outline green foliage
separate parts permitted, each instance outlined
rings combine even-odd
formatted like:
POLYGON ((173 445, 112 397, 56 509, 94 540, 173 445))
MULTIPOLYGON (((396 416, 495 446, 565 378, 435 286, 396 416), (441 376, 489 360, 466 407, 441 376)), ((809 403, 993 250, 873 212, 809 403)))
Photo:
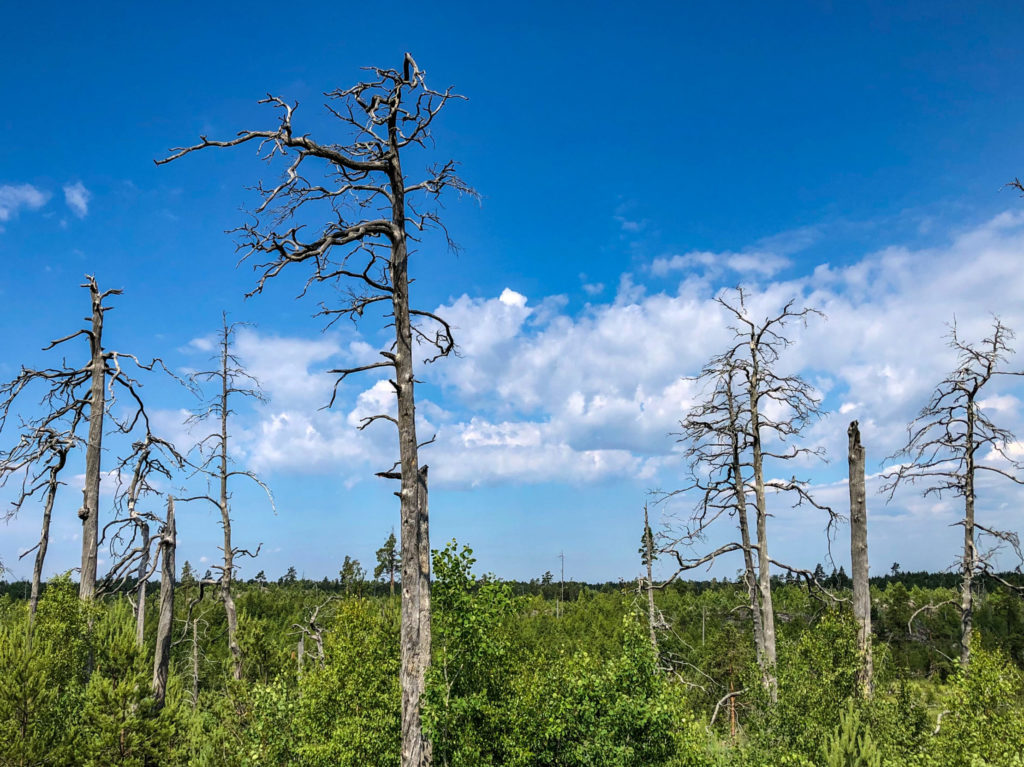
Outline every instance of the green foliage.
POLYGON ((860 715, 851 699, 842 714, 840 721, 828 742, 826 762, 827 767, 882 767, 882 756, 871 737, 870 729, 861 719, 860 715))
POLYGON ((303 675, 299 685, 298 719, 296 723, 299 763, 310 767, 379 765, 385 767, 399 764, 400 721, 399 656, 398 614, 395 607, 360 599, 350 599, 342 602, 326 640, 324 665, 320 668, 314 663, 303 675))
POLYGON ((1024 676, 1019 669, 1012 665, 1001 651, 986 651, 977 636, 973 643, 970 667, 958 671, 942 704, 944 713, 940 723, 938 734, 929 745, 929 754, 936 765, 941 764, 951 767, 978 767, 985 765, 1012 767, 1021 763, 1021 756, 1024 752, 1024 676))
MULTIPOLYGON (((1024 745, 1024 681, 1015 655, 1024 607, 1014 595, 996 591, 979 593, 976 620, 982 631, 966 672, 941 656, 956 633, 955 606, 940 604, 954 592, 919 577, 910 589, 895 581, 875 585, 875 696, 857 699, 855 627, 845 610, 828 610, 799 584, 776 584, 779 701, 771 705, 754 667, 747 596, 737 583, 682 584, 656 594, 659 608, 672 628, 659 637, 660 660, 654 656, 632 592, 578 587, 571 600, 559 604, 538 594, 515 596, 513 585, 473 573, 473 553, 452 543, 434 555, 434 653, 423 714, 439 767, 503 765, 723 767, 863 765, 893 767, 1019 767, 1024 745), (736 700, 738 730, 733 738, 726 709, 709 728, 710 711, 730 687, 745 690, 736 700), (907 638, 906 620, 921 605, 940 605, 919 613, 907 638)), ((56 767, 116 764, 170 767, 254 767, 258 765, 398 765, 400 736, 399 607, 396 600, 340 594, 338 583, 236 584, 245 679, 232 680, 225 646, 223 609, 210 599, 192 606, 200 618, 198 702, 191 705, 191 640, 173 645, 167 704, 157 712, 151 694, 153 614, 144 646, 136 646, 133 609, 122 595, 84 606, 67 577, 47 586, 30 635, 25 601, 0 596, 0 765, 56 767), (325 657, 307 637, 304 669, 298 671, 296 624, 306 625, 317 606, 325 657)), ((200 587, 182 584, 175 617, 175 640, 183 637, 184 616, 200 587)))
POLYGON ((453 540, 442 550, 434 552, 433 567, 435 580, 432 593, 435 658, 430 670, 424 720, 440 763, 455 765, 504 764, 507 723, 504 707, 510 694, 513 670, 510 664, 510 644, 506 623, 512 612, 512 596, 510 587, 491 578, 477 579, 471 572, 475 560, 468 546, 458 551, 453 540))
POLYGON ((690 717, 681 710, 668 682, 655 668, 654 655, 638 616, 628 614, 623 620, 623 644, 620 656, 608 662, 582 652, 537 664, 517 678, 510 709, 508 765, 568 766, 601 764, 616 767, 668 764, 674 755, 687 760, 696 751, 690 717), (679 733, 688 751, 677 755, 679 733))

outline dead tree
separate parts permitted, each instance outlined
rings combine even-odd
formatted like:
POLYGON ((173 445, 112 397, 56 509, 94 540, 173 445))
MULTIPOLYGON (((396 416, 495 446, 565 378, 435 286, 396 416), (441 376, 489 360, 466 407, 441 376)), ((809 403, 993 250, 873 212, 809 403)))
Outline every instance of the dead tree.
POLYGON ((89 340, 89 360, 81 367, 70 367, 63 359, 60 367, 37 369, 23 368, 15 379, 0 387, 0 429, 21 395, 42 386, 41 404, 45 413, 27 423, 34 430, 50 429, 67 435, 72 442, 77 442, 79 429, 87 422, 83 502, 78 514, 83 524, 80 581, 80 598, 90 600, 95 596, 99 534, 99 501, 104 418, 109 413, 118 391, 126 394, 131 404, 121 419, 113 419, 117 431, 130 433, 140 420, 147 420, 138 389, 140 384, 122 369, 122 360, 129 359, 142 370, 152 370, 161 360, 143 364, 135 356, 105 349, 102 338, 105 314, 112 308, 103 304, 106 298, 121 294, 120 290, 101 291, 92 275, 81 285, 89 290, 91 302, 90 326, 51 342, 43 351, 64 345, 80 335, 89 340))
POLYGON ((332 322, 344 315, 356 321, 368 309, 382 309, 394 330, 394 343, 380 352, 382 360, 330 372, 338 376, 336 386, 353 373, 374 370, 388 370, 397 401, 396 415, 380 414, 365 419, 362 428, 376 421, 390 421, 398 430, 399 459, 392 470, 379 475, 400 480, 402 571, 401 682, 402 693, 402 767, 431 764, 431 748, 421 729, 420 704, 430 652, 430 564, 426 467, 420 467, 415 418, 414 353, 424 350, 428 362, 449 355, 455 347, 450 326, 436 314, 411 307, 409 268, 410 247, 426 230, 437 226, 451 245, 434 204, 446 190, 473 193, 457 176, 454 161, 432 166, 420 180, 407 179, 402 161, 408 152, 431 147, 430 130, 433 120, 456 95, 449 89, 439 92, 428 87, 413 58, 407 53, 401 70, 368 68, 369 78, 350 88, 329 92, 327 110, 338 119, 349 143, 315 141, 307 134, 293 131, 294 106, 272 95, 263 101, 280 110, 278 125, 266 130, 243 130, 234 138, 220 142, 201 137, 200 144, 176 149, 160 164, 209 147, 231 147, 254 142, 269 161, 279 155, 289 163, 282 179, 271 187, 258 186, 262 199, 250 222, 240 229, 243 257, 256 259, 259 275, 254 294, 291 264, 305 264, 309 271, 305 289, 316 283, 347 281, 350 293, 342 306, 323 307, 321 314, 332 322), (324 217, 325 225, 307 235, 307 222, 324 217))
POLYGON ((58 432, 52 425, 26 429, 14 447, 0 455, 0 485, 4 485, 13 477, 20 477, 20 486, 7 514, 8 517, 15 516, 25 503, 38 492, 45 491, 40 539, 37 544, 20 555, 19 560, 35 551, 30 599, 29 621, 31 626, 37 607, 40 593, 42 573, 49 542, 49 535, 52 512, 57 491, 61 483, 58 477, 66 464, 68 454, 74 444, 73 435, 66 431, 58 432))
POLYGON ((989 570, 989 557, 978 548, 978 533, 991 535, 998 543, 1015 539, 1015 535, 977 524, 975 517, 977 472, 987 472, 1023 485, 1024 466, 1008 454, 1008 447, 1016 440, 1011 432, 996 425, 982 407, 981 396, 986 386, 998 376, 1024 374, 1000 369, 1014 350, 1007 345, 1015 334, 995 317, 991 334, 976 345, 961 339, 954 322, 949 332, 949 346, 957 352, 957 367, 939 383, 928 402, 908 427, 908 441, 891 459, 907 459, 883 475, 885 480, 883 490, 891 500, 897 488, 905 482, 922 485, 924 497, 951 494, 963 499, 963 552, 960 558, 961 573, 960 628, 961 664, 969 665, 974 605, 974 579, 978 574, 989 570))
MULTIPOLYGON (((719 556, 740 551, 744 560, 744 578, 753 615, 755 647, 763 683, 773 701, 777 698, 775 625, 771 588, 771 563, 781 564, 769 558, 767 527, 767 493, 789 493, 796 498, 794 505, 808 504, 827 512, 830 526, 835 516, 832 510, 815 502, 805 483, 795 480, 765 480, 764 460, 783 462, 805 455, 823 456, 822 449, 786 444, 800 435, 807 424, 820 417, 820 400, 811 386, 799 376, 779 374, 776 367, 782 350, 791 343, 782 331, 793 321, 805 322, 810 315, 821 314, 812 308, 795 309, 791 300, 779 313, 759 321, 751 319, 745 290, 738 288, 734 301, 722 295, 716 300, 731 316, 736 342, 722 354, 713 357, 694 380, 707 386, 707 398, 692 409, 681 423, 680 441, 685 443, 691 484, 676 493, 690 493, 698 498, 694 511, 679 528, 666 534, 661 550, 674 555, 678 567, 672 577, 715 561, 719 556), (740 540, 729 542, 709 553, 692 555, 688 552, 703 539, 710 527, 724 515, 736 517, 740 540), (752 510, 756 527, 752 538, 749 517, 752 510), (772 416, 765 413, 768 404, 780 415, 772 416)), ((797 568, 781 565, 796 573, 797 568)))
POLYGON ((871 602, 869 578, 865 478, 865 452, 861 439, 858 422, 853 420, 848 427, 848 449, 852 578, 853 582, 853 610, 858 629, 858 647, 861 657, 861 666, 857 677, 862 696, 870 698, 873 688, 873 676, 871 602))
POLYGON ((151 556, 151 544, 160 545, 160 539, 151 538, 151 524, 162 524, 160 517, 154 513, 141 510, 138 503, 146 497, 163 495, 153 482, 160 479, 171 480, 175 469, 183 469, 184 459, 171 443, 148 432, 143 439, 133 444, 131 453, 119 462, 116 471, 118 486, 115 492, 115 518, 102 528, 100 543, 108 540, 112 566, 97 587, 96 593, 101 594, 110 589, 119 590, 131 575, 134 566, 136 580, 133 597, 129 595, 136 617, 136 642, 140 647, 144 644, 147 584, 160 560, 151 556), (130 468, 130 477, 126 485, 123 480, 130 468))
POLYGON ((248 397, 263 401, 257 380, 248 374, 233 351, 234 335, 242 323, 228 324, 225 313, 222 322, 215 368, 194 373, 191 377, 194 382, 212 382, 217 386, 216 394, 198 411, 189 418, 189 423, 196 424, 214 421, 217 430, 206 435, 199 441, 200 469, 217 482, 219 490, 217 498, 209 498, 219 509, 223 534, 223 564, 214 568, 220 571, 220 595, 226 611, 228 648, 232 663, 233 678, 242 679, 242 659, 238 637, 238 618, 232 591, 233 576, 236 568, 235 559, 240 556, 255 556, 259 550, 254 552, 233 546, 230 507, 229 481, 234 477, 247 477, 261 486, 267 493, 273 507, 273 499, 267 486, 252 472, 232 468, 229 447, 228 423, 234 401, 239 397, 248 397))
POLYGON ((152 686, 155 701, 158 709, 163 707, 166 694, 171 645, 175 589, 175 566, 176 532, 174 509, 174 498, 170 495, 167 499, 166 521, 159 534, 159 554, 161 562, 161 580, 158 621, 152 686))
POLYGON ((657 657, 658 649, 656 627, 658 623, 654 597, 653 562, 657 556, 655 550, 653 533, 649 523, 648 505, 646 502, 643 507, 643 514, 644 530, 641 549, 642 557, 646 570, 646 581, 647 603, 649 626, 649 636, 653 652, 657 657))

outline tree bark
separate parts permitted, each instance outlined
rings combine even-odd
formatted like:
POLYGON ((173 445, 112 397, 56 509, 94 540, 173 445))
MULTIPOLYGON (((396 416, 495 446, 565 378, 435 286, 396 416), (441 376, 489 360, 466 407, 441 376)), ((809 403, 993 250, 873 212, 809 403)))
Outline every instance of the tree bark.
POLYGON ((853 586, 853 610, 858 629, 858 647, 861 657, 861 667, 858 673, 858 680, 862 697, 869 698, 873 691, 873 669, 871 612, 866 507, 865 470, 865 451, 861 441, 858 422, 853 420, 848 427, 848 451, 851 541, 851 563, 853 586))
POLYGON ((754 565, 747 510, 746 486, 743 480, 738 415, 733 394, 732 375, 728 379, 727 402, 730 427, 731 459, 737 517, 741 535, 744 563, 744 578, 751 610, 757 662, 762 672, 762 682, 766 688, 771 688, 765 651, 765 642, 756 574, 754 565))
POLYGON ((140 648, 144 645, 147 582, 146 578, 148 573, 149 561, 150 527, 145 521, 139 523, 142 537, 142 552, 137 573, 136 600, 136 643, 140 648))
POLYGON ((152 685, 154 697, 158 709, 163 707, 166 693, 170 656, 175 589, 175 565, 176 531, 174 511, 174 497, 168 497, 166 522, 162 533, 160 546, 162 559, 160 600, 152 685))
POLYGON ((648 509, 645 502, 644 509, 644 541, 646 549, 646 554, 645 558, 647 575, 647 594, 650 642, 656 658, 658 654, 658 646, 655 628, 656 620, 653 580, 653 535, 649 524, 648 509))
POLYGON ((199 652, 198 629, 198 615, 192 618, 192 636, 191 659, 192 683, 192 706, 193 710, 197 708, 198 704, 199 684, 199 652))
POLYGON ((964 514, 964 545, 962 569, 961 618, 960 640, 961 648, 961 666, 968 667, 970 660, 970 644, 973 626, 973 580, 977 559, 975 543, 975 446, 976 404, 972 394, 967 399, 966 416, 964 490, 965 509, 964 514))
POLYGON ((396 339, 394 350, 395 386, 397 398, 397 422, 401 471, 400 510, 402 537, 402 605, 401 609, 402 767, 428 767, 432 762, 432 747, 422 730, 421 702, 431 650, 430 603, 430 558, 427 489, 427 467, 419 467, 415 415, 412 329, 410 309, 404 180, 399 157, 399 137, 396 116, 393 112, 388 123, 390 155, 387 171, 392 197, 390 272, 392 291, 392 306, 396 339))
POLYGON ((48 546, 50 524, 54 502, 58 486, 58 476, 66 462, 67 450, 63 450, 58 453, 58 463, 50 467, 50 471, 39 544, 37 549, 33 567, 33 571, 30 600, 29 624, 32 624, 37 608, 40 595, 43 568, 48 546))
POLYGON ((775 670, 777 661, 775 628, 770 576, 770 562, 767 537, 767 516, 763 467, 763 456, 760 431, 759 390, 760 383, 757 351, 752 340, 751 345, 751 370, 749 382, 750 427, 752 448, 753 475, 756 507, 756 526, 758 561, 758 584, 764 645, 764 664, 762 668, 771 703, 777 702, 778 686, 775 670))
POLYGON ((90 367, 91 373, 88 438, 86 450, 85 478, 83 492, 83 505, 79 512, 83 527, 80 581, 80 599, 90 601, 95 594, 97 572, 98 512, 100 488, 102 443, 105 402, 106 364, 102 343, 103 317, 102 295, 93 280, 89 284, 92 304, 92 325, 90 339, 91 358, 90 367))
POLYGON ((220 410, 220 491, 219 506, 222 519, 224 560, 221 581, 221 595, 225 607, 227 626, 227 639, 232 665, 232 673, 235 680, 242 680, 242 666, 241 651, 237 638, 238 626, 237 613, 231 589, 233 577, 233 559, 234 551, 232 542, 230 510, 228 503, 228 446, 229 378, 229 356, 230 330, 225 316, 224 323, 221 356, 222 364, 220 374, 222 384, 220 410))

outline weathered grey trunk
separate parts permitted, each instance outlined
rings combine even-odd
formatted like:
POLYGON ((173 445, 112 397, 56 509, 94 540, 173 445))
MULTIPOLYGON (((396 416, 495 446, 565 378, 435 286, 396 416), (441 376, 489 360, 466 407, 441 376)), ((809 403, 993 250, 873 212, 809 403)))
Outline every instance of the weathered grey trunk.
POLYGON ((652 649, 656 657, 658 653, 658 645, 655 627, 656 623, 656 615, 654 598, 653 573, 653 558, 654 554, 653 535, 649 523, 647 504, 644 504, 644 540, 646 551, 645 559, 647 575, 646 585, 648 605, 649 632, 652 649))
POLYGON ((192 693, 191 699, 192 708, 196 709, 198 705, 199 685, 199 650, 198 627, 198 615, 192 618, 191 635, 192 633, 191 650, 192 693))
POLYGON ((297 674, 300 678, 303 672, 305 649, 305 635, 301 633, 297 643, 296 653, 297 663, 297 674))
POLYGON ((136 642, 139 647, 144 646, 145 634, 147 579, 149 563, 150 528, 148 522, 140 521, 139 525, 142 541, 142 552, 137 573, 136 600, 136 642))
POLYGON ((975 452, 976 405, 973 396, 969 396, 967 402, 965 443, 966 447, 964 475, 964 545, 962 569, 960 652, 961 663, 965 668, 970 662, 970 646, 973 623, 973 579, 977 561, 977 554, 975 544, 975 452))
POLYGON ((30 601, 29 623, 32 624, 37 608, 40 595, 43 568, 48 547, 50 525, 53 507, 57 490, 59 486, 58 477, 66 462, 67 450, 61 450, 58 454, 58 462, 50 468, 39 544, 37 549, 33 567, 30 601))
POLYGON ((744 563, 744 578, 751 610, 757 663, 762 672, 762 682, 766 688, 770 688, 769 670, 765 654, 765 645, 758 586, 753 557, 748 518, 747 489, 743 477, 741 456, 739 418, 733 392, 731 374, 728 381, 727 398, 730 428, 731 464, 737 517, 741 535, 744 563))
POLYGON ((159 609, 152 687, 157 709, 162 708, 165 699, 169 666, 174 603, 176 531, 174 511, 174 498, 169 496, 167 504, 167 518, 161 535, 160 554, 162 558, 159 609))
POLYGON ((229 328, 225 317, 223 336, 221 378, 222 385, 220 413, 221 417, 220 454, 220 493, 219 506, 222 518, 224 559, 221 581, 221 595, 225 607, 227 626, 227 639, 232 665, 233 679, 242 680, 242 663, 241 650, 237 638, 238 626, 237 613, 232 591, 234 549, 232 544, 230 511, 228 501, 228 452, 229 372, 228 368, 229 356, 229 328))
POLYGON ((853 420, 848 427, 848 450, 852 578, 853 582, 853 610, 858 629, 858 647, 861 657, 861 666, 857 676, 862 696, 870 697, 873 690, 873 673, 871 607, 867 531, 865 478, 865 451, 861 441, 858 422, 853 420))
POLYGON ((421 703, 431 651, 430 598, 430 550, 429 543, 427 467, 419 467, 415 415, 412 327, 410 309, 404 182, 399 155, 399 132, 396 113, 392 113, 388 125, 390 154, 387 172, 392 195, 391 250, 389 266, 392 292, 392 305, 396 342, 393 352, 401 474, 400 504, 402 557, 401 653, 402 733, 401 767, 428 767, 432 762, 432 747, 422 730, 421 703))
POLYGON ((79 512, 83 527, 80 584, 80 599, 92 600, 95 594, 97 572, 98 512, 100 488, 103 423, 105 411, 105 395, 106 363, 102 343, 103 316, 102 296, 94 282, 89 284, 92 304, 92 325, 90 338, 91 360, 90 365, 91 381, 90 388, 89 423, 82 507, 79 512))
POLYGON ((775 669, 777 663, 776 640, 771 584, 770 560, 767 537, 767 515, 763 469, 763 456, 760 431, 759 392, 760 383, 757 351, 751 341, 751 354, 752 362, 749 382, 750 432, 752 447, 753 476, 756 508, 756 528, 758 559, 758 585, 764 646, 764 665, 762 669, 770 699, 773 703, 777 701, 778 687, 775 669))

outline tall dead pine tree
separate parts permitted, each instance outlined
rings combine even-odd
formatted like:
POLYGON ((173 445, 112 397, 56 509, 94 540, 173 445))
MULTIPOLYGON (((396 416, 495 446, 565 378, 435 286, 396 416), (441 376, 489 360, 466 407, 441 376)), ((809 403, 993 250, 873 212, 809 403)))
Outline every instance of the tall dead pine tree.
POLYGON ((402 167, 405 155, 431 148, 430 125, 446 104, 457 97, 450 89, 439 91, 429 88, 414 59, 407 53, 401 70, 368 68, 369 78, 349 88, 328 93, 328 111, 339 120, 345 139, 321 142, 293 129, 294 106, 275 96, 263 100, 280 111, 277 125, 267 130, 243 130, 234 138, 220 142, 201 137, 200 144, 176 149, 161 164, 201 149, 257 143, 268 160, 280 155, 288 164, 279 183, 258 187, 263 200, 253 213, 255 221, 242 227, 240 247, 257 262, 260 275, 254 293, 292 264, 305 264, 310 271, 306 284, 344 280, 351 286, 344 305, 325 307, 321 313, 332 321, 342 316, 358 320, 366 310, 383 310, 394 330, 394 342, 380 352, 382 360, 335 371, 339 383, 356 371, 387 370, 397 400, 395 414, 384 413, 366 418, 361 428, 379 420, 392 423, 397 429, 399 458, 394 469, 379 475, 399 480, 402 559, 401 666, 403 767, 431 764, 431 745, 423 733, 419 709, 430 657, 430 564, 426 467, 420 465, 415 421, 414 354, 420 351, 428 362, 447 355, 455 348, 450 325, 431 312, 413 308, 410 298, 409 243, 436 226, 448 239, 434 204, 446 190, 473 193, 458 177, 452 160, 429 168, 417 181, 402 167), (310 223, 320 217, 325 223, 315 230, 310 223))
POLYGON ((858 676, 861 693, 865 698, 872 694, 873 682, 872 637, 867 530, 865 477, 865 452, 861 439, 858 422, 853 420, 848 427, 848 448, 852 577, 853 583, 853 610, 858 629, 858 647, 861 657, 861 666, 858 676))
POLYGON ((961 662, 965 667, 970 661, 970 642, 973 631, 974 579, 979 573, 989 570, 990 562, 978 545, 979 533, 1004 542, 1015 540, 1015 535, 979 524, 976 519, 976 482, 979 471, 1001 476, 1018 484, 1024 484, 1021 476, 1024 466, 1009 455, 1008 447, 1016 441, 1011 432, 994 424, 983 407, 982 392, 991 382, 1002 375, 1024 376, 1023 372, 1000 370, 1013 350, 1008 346, 1014 335, 997 317, 990 335, 977 344, 966 343, 959 335, 955 324, 951 326, 948 345, 958 353, 957 366, 938 386, 915 420, 908 425, 908 442, 895 456, 908 459, 884 475, 886 482, 883 488, 891 499, 896 489, 904 482, 924 485, 924 496, 950 494, 963 498, 963 552, 960 559, 961 575, 961 662))
POLYGON ((755 647, 764 685, 772 701, 777 698, 776 663, 776 638, 771 582, 771 564, 786 566, 769 557, 767 526, 767 493, 792 493, 797 504, 806 503, 833 514, 830 509, 816 503, 803 482, 765 478, 765 461, 788 461, 804 455, 821 455, 820 449, 791 444, 808 423, 820 416, 820 400, 812 386, 797 375, 782 375, 777 368, 781 351, 791 342, 784 332, 787 325, 821 313, 809 308, 795 309, 791 301, 776 314, 755 321, 747 304, 748 294, 740 287, 734 299, 723 294, 717 300, 733 323, 734 343, 725 352, 712 358, 694 381, 707 386, 707 398, 693 407, 681 423, 692 484, 677 493, 692 493, 698 500, 692 514, 670 535, 661 549, 677 558, 675 575, 708 564, 726 553, 741 552, 744 559, 744 576, 753 617, 755 647), (736 517, 741 540, 727 542, 708 554, 689 555, 689 551, 723 515, 736 517), (751 532, 750 515, 755 522, 751 532))
POLYGON ((239 396, 263 400, 257 380, 247 373, 233 350, 234 337, 241 323, 229 324, 223 314, 215 368, 192 374, 193 381, 213 382, 217 391, 203 408, 189 419, 189 423, 214 422, 217 429, 200 439, 200 449, 203 453, 202 469, 219 485, 217 498, 208 497, 217 507, 220 514, 223 536, 223 562, 216 568, 220 570, 220 594, 226 613, 228 646, 232 664, 233 677, 239 681, 242 677, 242 657, 238 637, 238 618, 232 590, 236 556, 256 556, 250 550, 235 547, 232 540, 232 522, 230 510, 229 480, 234 477, 247 477, 258 484, 270 495, 268 487, 251 472, 232 467, 229 449, 229 416, 233 413, 232 406, 239 396))
POLYGON ((91 601, 96 591, 99 532, 99 500, 104 428, 104 420, 116 391, 126 393, 131 404, 122 420, 115 420, 116 429, 125 433, 131 432, 139 421, 146 419, 136 380, 128 375, 121 365, 124 360, 131 360, 139 369, 152 370, 158 359, 144 365, 133 355, 105 349, 103 345, 104 317, 111 308, 104 303, 108 297, 122 294, 120 290, 101 291, 94 277, 86 276, 85 288, 90 292, 91 314, 86 319, 89 326, 50 343, 43 351, 61 346, 82 335, 89 340, 89 362, 75 369, 63 363, 60 367, 36 369, 24 368, 14 380, 0 387, 0 427, 15 406, 15 402, 24 392, 41 387, 44 414, 30 421, 30 426, 37 431, 50 430, 64 435, 70 445, 76 444, 82 423, 88 423, 82 505, 78 513, 82 523, 82 550, 80 576, 80 598, 91 601))

